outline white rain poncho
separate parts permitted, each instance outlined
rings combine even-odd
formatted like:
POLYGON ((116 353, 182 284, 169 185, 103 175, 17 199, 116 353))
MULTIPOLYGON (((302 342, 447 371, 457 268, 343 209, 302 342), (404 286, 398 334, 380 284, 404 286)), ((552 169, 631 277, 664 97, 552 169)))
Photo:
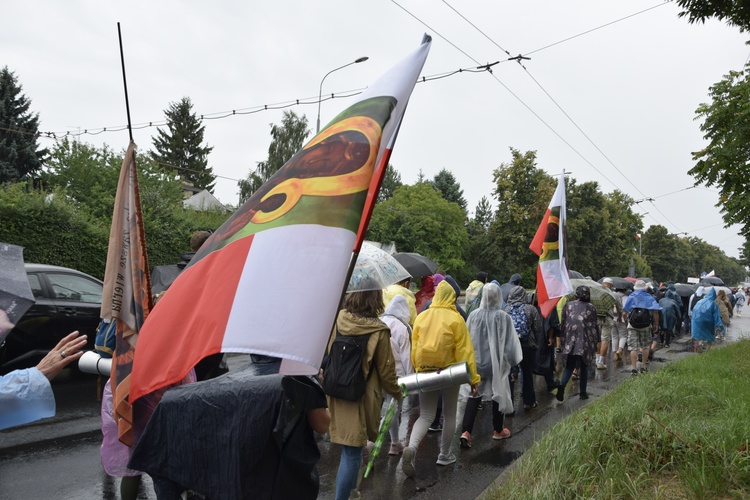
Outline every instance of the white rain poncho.
POLYGON ((396 373, 399 378, 414 372, 411 357, 411 327, 409 326, 410 312, 406 299, 400 295, 395 295, 386 308, 385 312, 380 319, 390 328, 390 340, 396 366, 396 373))
MULTIPOLYGON (((513 403, 510 396, 509 375, 511 367, 517 365, 522 359, 522 349, 511 318, 502 308, 502 298, 500 287, 493 283, 483 286, 483 296, 479 308, 471 312, 467 322, 476 358, 477 371, 481 378, 478 391, 484 401, 491 399, 499 404, 499 412, 508 413, 513 412, 513 403)), ((464 396, 468 395, 468 385, 461 389, 464 396)))

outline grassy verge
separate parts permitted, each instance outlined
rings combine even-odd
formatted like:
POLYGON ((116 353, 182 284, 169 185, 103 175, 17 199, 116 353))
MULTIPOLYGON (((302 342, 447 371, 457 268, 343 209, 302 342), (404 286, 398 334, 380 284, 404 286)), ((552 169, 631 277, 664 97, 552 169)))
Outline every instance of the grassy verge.
POLYGON ((524 455, 508 478, 486 497, 492 499, 521 498, 557 499, 576 498, 686 498, 750 498, 750 339, 673 363, 655 372, 627 381, 614 390, 558 424, 547 433, 524 455))

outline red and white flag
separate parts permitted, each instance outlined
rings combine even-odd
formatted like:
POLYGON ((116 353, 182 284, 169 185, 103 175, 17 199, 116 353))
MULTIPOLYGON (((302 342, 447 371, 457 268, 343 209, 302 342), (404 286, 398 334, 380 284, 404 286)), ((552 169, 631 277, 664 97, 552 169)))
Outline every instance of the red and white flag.
POLYGON ((529 248, 540 257, 537 272, 537 291, 538 303, 544 317, 548 317, 560 298, 573 291, 567 266, 565 227, 566 204, 565 199, 565 178, 561 174, 556 190, 529 248))
POLYGON ((138 352, 133 366, 131 393, 134 399, 182 379, 194 365, 207 355, 222 352, 254 353, 283 358, 281 372, 288 374, 317 374, 346 283, 350 261, 361 245, 406 105, 425 62, 432 41, 427 36, 421 46, 362 93, 358 101, 339 114, 273 176, 237 212, 210 237, 158 303, 140 332, 138 352))
POLYGON ((105 272, 101 311, 101 318, 116 319, 116 344, 110 380, 112 385, 113 403, 120 441, 129 446, 133 444, 134 409, 132 405, 134 398, 130 397, 131 375, 136 344, 141 328, 153 305, 148 263, 135 157, 135 145, 131 140, 122 165, 116 195, 105 272))

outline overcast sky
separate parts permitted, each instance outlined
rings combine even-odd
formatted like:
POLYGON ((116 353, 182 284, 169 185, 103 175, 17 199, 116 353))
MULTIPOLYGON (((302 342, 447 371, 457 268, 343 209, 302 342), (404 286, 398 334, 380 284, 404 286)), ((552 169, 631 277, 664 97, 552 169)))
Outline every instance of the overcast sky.
MULTIPOLYGON (((342 95, 364 88, 418 45, 425 32, 433 36, 433 45, 422 75, 430 80, 416 85, 391 161, 407 184, 415 182, 420 170, 430 179, 444 167, 456 175, 472 213, 481 196, 492 196, 492 170, 511 159, 509 148, 538 151, 538 166, 551 174, 569 171, 578 182, 597 181, 604 192, 620 189, 637 200, 652 198, 633 207, 644 216, 644 225, 662 224, 673 234, 688 233, 720 247, 735 258, 743 241, 736 226, 725 229, 716 204, 717 189, 695 188, 687 172, 693 165, 690 153, 706 145, 694 115, 698 104, 708 101, 708 88, 731 70, 741 70, 750 52, 740 31, 715 21, 695 26, 677 17, 677 5, 655 1, 521 1, 353 0, 246 2, 161 1, 99 2, 49 1, 4 2, 0 25, 0 64, 14 72, 40 118, 40 131, 60 133, 120 128, 127 124, 116 23, 121 23, 133 125, 163 124, 165 108, 187 95, 193 102, 196 114, 216 117, 231 111, 254 112, 205 121, 207 144, 214 148, 208 160, 218 177, 215 193, 223 203, 238 203, 237 181, 267 157, 271 125, 281 122, 282 109, 261 110, 302 101, 285 109, 306 115, 314 132, 320 83, 327 72, 365 55, 369 60, 331 73, 323 82, 323 95, 339 94, 343 97, 321 102, 322 125, 351 102, 342 95), (440 79, 429 78, 498 61, 492 72, 463 72, 440 79), (527 55, 523 68, 508 56, 527 55)), ((81 135, 81 141, 123 149, 128 143, 127 131, 81 135)), ((134 130, 134 139, 142 151, 151 149, 155 127, 134 130)), ((52 146, 53 139, 40 139, 42 147, 52 146)))

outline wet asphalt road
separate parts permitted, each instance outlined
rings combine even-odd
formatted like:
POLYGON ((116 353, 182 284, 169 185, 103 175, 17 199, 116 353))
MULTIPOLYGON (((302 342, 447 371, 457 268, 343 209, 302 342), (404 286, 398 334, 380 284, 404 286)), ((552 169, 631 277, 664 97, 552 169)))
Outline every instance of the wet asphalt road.
MULTIPOLYGON (((400 457, 389 457, 385 445, 369 478, 363 480, 360 486, 362 498, 385 499, 439 499, 472 498, 479 496, 548 428, 569 415, 584 404, 597 398, 631 377, 629 366, 614 366, 610 357, 607 370, 591 370, 589 381, 590 400, 584 402, 578 398, 578 383, 573 381, 568 385, 565 402, 561 404, 546 392, 542 377, 534 377, 539 408, 525 411, 520 401, 520 385, 516 386, 516 415, 505 420, 512 433, 511 439, 493 442, 490 404, 485 404, 478 415, 472 437, 473 447, 468 450, 458 448, 458 433, 453 437, 458 463, 445 467, 435 465, 441 433, 429 433, 423 441, 417 454, 417 479, 407 479, 400 470, 400 457)), ((119 499, 119 479, 107 477, 102 468, 99 455, 100 437, 96 378, 91 376, 79 377, 64 374, 53 383, 58 405, 58 414, 53 418, 17 428, 0 431, 0 500, 33 499, 119 499)), ((319 445, 322 456, 318 466, 321 486, 319 498, 333 499, 340 448, 319 436, 319 445)), ((650 369, 655 370, 673 360, 693 355, 689 340, 684 334, 672 342, 672 348, 658 350, 650 369)), ((747 317, 735 317, 730 327, 727 342, 750 336, 750 308, 746 308, 747 317)), ((411 397, 405 406, 401 426, 401 436, 405 437, 418 415, 417 398, 411 397)), ((149 477, 144 476, 139 499, 156 499, 149 477)), ((235 358, 230 366, 241 362, 243 358, 235 358)), ((462 408, 459 404, 459 423, 462 408)))

